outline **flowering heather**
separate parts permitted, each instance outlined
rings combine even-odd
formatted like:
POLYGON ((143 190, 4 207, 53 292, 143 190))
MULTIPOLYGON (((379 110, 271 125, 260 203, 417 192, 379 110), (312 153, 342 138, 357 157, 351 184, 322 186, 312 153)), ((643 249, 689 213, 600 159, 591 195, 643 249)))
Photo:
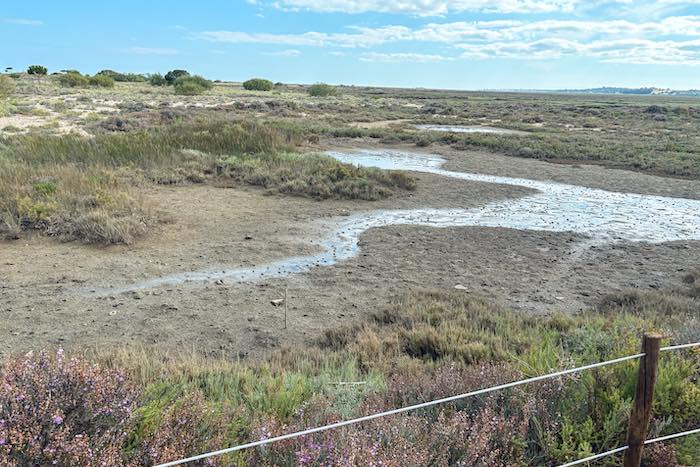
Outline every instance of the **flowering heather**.
MULTIPOLYGON (((499 396, 481 398, 471 405, 447 405, 379 419, 339 429, 276 443, 256 450, 249 460, 249 465, 352 466, 367 465, 388 466, 509 465, 526 464, 525 444, 533 404, 520 400, 512 407, 499 396)), ((368 398, 360 409, 361 413, 375 413, 399 406, 453 394, 466 385, 466 390, 481 383, 489 385, 491 381, 509 370, 498 367, 475 368, 465 371, 452 367, 446 367, 410 376, 410 385, 407 378, 394 378, 386 392, 368 398)), ((274 419, 264 420, 256 430, 258 440, 290 432, 334 422, 341 418, 331 410, 332 400, 318 398, 303 406, 291 424, 285 425, 274 419)))
MULTIPOLYGON (((242 427, 239 409, 231 409, 227 406, 217 407, 206 402, 201 391, 196 390, 182 398, 174 401, 162 410, 157 424, 152 430, 148 430, 138 444, 137 452, 131 462, 140 465, 151 465, 183 458, 228 446, 238 442, 242 427)), ((225 457, 213 457, 204 462, 205 465, 231 465, 232 459, 225 457)))
POLYGON ((0 465, 118 465, 122 463, 121 451, 126 435, 126 428, 133 409, 136 392, 120 371, 106 369, 79 359, 66 359, 60 349, 54 357, 44 352, 37 354, 30 353, 21 358, 6 360, 0 370, 0 465))

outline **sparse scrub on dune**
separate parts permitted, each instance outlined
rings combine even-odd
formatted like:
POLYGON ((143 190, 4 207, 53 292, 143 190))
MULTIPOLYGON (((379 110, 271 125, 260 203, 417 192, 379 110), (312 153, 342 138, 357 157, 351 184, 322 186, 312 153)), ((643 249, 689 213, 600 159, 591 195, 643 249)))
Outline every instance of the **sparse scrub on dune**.
POLYGON ((61 86, 75 88, 91 86, 106 88, 113 88, 115 83, 114 79, 105 74, 97 74, 93 76, 85 76, 76 71, 69 71, 60 75, 59 75, 57 79, 61 86))
POLYGON ((59 75, 57 79, 61 86, 68 87, 85 87, 89 85, 89 77, 84 76, 77 72, 70 72, 59 75))
POLYGON ((111 70, 103 70, 99 72, 94 76, 106 76, 112 79, 117 82, 145 82, 146 78, 144 75, 132 73, 122 73, 111 70))
POLYGON ((166 86, 168 83, 164 76, 159 73, 154 73, 150 75, 149 74, 148 81, 149 83, 154 86, 166 86))
POLYGON ((0 99, 6 98, 12 95, 15 91, 16 85, 13 79, 9 77, 5 76, 0 76, 0 99))
MULTIPOLYGON (((575 315, 527 316, 457 291, 414 290, 366 320, 330 333, 309 348, 283 350, 263 362, 233 362, 195 355, 161 356, 133 348, 93 355, 107 372, 124 367, 126 379, 136 385, 138 397, 128 423, 119 425, 126 432, 119 462, 140 465, 176 459, 214 449, 486 387, 561 368, 600 361, 637 352, 641 332, 661 328, 675 343, 700 340, 697 299, 689 310, 676 307, 661 315, 652 311, 662 294, 666 301, 693 299, 683 290, 638 295, 636 312, 616 303, 627 303, 630 299, 609 297, 602 308, 575 315), (335 384, 344 381, 364 383, 356 385, 335 384)), ((278 465, 304 464, 363 465, 370 459, 388 465, 470 465, 484 461, 486 465, 555 465, 624 444, 628 414, 636 379, 636 362, 628 362, 562 378, 534 384, 274 444, 260 450, 250 450, 212 460, 217 464, 278 465)), ((691 350, 662 356, 656 392, 651 432, 659 435, 695 428, 700 412, 700 355, 691 350)), ((19 360, 9 360, 0 374, 15 374, 19 364, 25 377, 13 380, 10 397, 37 389, 35 372, 68 379, 71 372, 58 372, 52 359, 36 369, 19 360)), ((700 441, 690 437, 677 443, 645 451, 648 466, 661 459, 676 458, 681 465, 697 465, 700 441)), ((22 430, 52 428, 50 417, 67 412, 65 399, 58 397, 47 410, 48 422, 22 424, 22 430)), ((79 414, 91 410, 92 393, 77 400, 79 414)), ((9 446, 16 442, 16 432, 4 433, 0 424, 0 435, 9 446)), ((94 427, 85 434, 95 440, 94 427)), ((74 365, 82 369, 87 363, 80 361, 74 365)), ((0 387, 0 411, 4 393, 0 387)))
POLYGON ((89 85, 94 86, 105 88, 113 88, 115 84, 115 79, 108 75, 104 74, 97 74, 89 78, 89 85))

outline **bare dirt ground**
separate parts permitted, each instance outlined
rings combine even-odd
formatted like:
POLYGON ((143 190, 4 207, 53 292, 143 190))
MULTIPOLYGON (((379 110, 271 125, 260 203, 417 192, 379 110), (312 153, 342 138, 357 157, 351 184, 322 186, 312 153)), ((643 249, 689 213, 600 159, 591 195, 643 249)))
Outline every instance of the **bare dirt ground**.
MULTIPOLYGON (((389 208, 447 207, 470 208, 500 199, 527 195, 525 188, 462 181, 418 173, 418 188, 414 193, 377 202, 313 200, 275 195, 253 188, 222 188, 206 185, 154 188, 148 194, 172 220, 133 246, 94 247, 39 238, 0 243, 0 354, 56 345, 74 349, 128 345, 155 346, 164 350, 191 349, 230 356, 259 355, 276 346, 303 342, 320 334, 323 330, 381 308, 396 294, 411 288, 464 286, 464 293, 478 294, 527 312, 577 311, 598 301, 603 294, 631 288, 658 288, 675 284, 684 271, 698 265, 700 242, 674 242, 660 245, 620 244, 582 249, 583 238, 570 234, 470 227, 442 229, 410 226, 375 228, 362 235, 360 255, 348 261, 280 279, 240 284, 232 282, 165 286, 137 293, 96 297, 90 290, 176 273, 217 266, 228 267, 248 266, 316 251, 313 242, 323 235, 323 220, 359 211, 389 208), (283 308, 271 306, 270 301, 282 297, 287 287, 289 299, 288 329, 283 327, 283 308)), ((436 147, 426 149, 447 158, 447 169, 559 181, 606 189, 659 195, 700 198, 700 182, 663 178, 592 166, 560 165, 436 147)), ((333 146, 350 146, 348 142, 336 141, 333 146)))

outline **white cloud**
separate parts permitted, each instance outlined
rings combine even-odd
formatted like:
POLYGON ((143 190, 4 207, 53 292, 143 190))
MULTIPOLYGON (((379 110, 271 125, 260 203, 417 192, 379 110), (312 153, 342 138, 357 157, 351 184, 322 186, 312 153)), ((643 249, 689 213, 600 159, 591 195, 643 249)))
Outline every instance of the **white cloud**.
POLYGON ((433 63, 453 60, 453 58, 440 55, 412 53, 379 53, 369 52, 361 55, 359 60, 369 62, 378 62, 399 63, 404 62, 427 63, 433 63))
POLYGON ((0 23, 11 24, 21 25, 38 26, 43 25, 43 21, 30 19, 20 18, 0 18, 0 23))
POLYGON ((348 29, 356 32, 346 33, 333 33, 311 32, 296 34, 253 33, 234 31, 204 31, 193 36, 196 38, 207 40, 212 42, 237 43, 283 44, 293 46, 306 46, 367 47, 388 42, 411 39, 410 34, 412 30, 403 26, 388 26, 379 28, 352 27, 348 29))
POLYGON ((273 56, 292 57, 296 57, 302 55, 301 51, 294 49, 287 49, 281 51, 264 53, 263 55, 273 56))
POLYGON ((162 48, 140 47, 136 46, 123 49, 124 52, 129 53, 137 54, 156 55, 176 55, 180 52, 178 50, 169 48, 162 48))
POLYGON ((463 44, 458 47, 464 50, 462 58, 480 59, 497 58, 531 60, 542 60, 563 58, 567 56, 588 57, 598 59, 602 62, 636 64, 693 65, 700 65, 700 40, 682 41, 655 41, 643 39, 631 39, 603 40, 584 43, 560 39, 543 39, 538 41, 526 42, 501 42, 478 45, 463 44))
MULTIPOLYGON (((601 61, 625 63, 647 63, 696 65, 700 57, 700 49, 693 44, 700 38, 700 16, 676 16, 654 21, 605 20, 553 19, 535 21, 501 20, 464 22, 429 23, 413 28, 400 25, 388 25, 374 28, 351 26, 345 32, 307 32, 295 34, 252 33, 233 31, 207 31, 199 33, 194 37, 214 42, 271 44, 302 47, 358 48, 369 50, 363 54, 364 59, 376 61, 400 60, 401 53, 380 53, 372 51, 373 47, 394 43, 437 44, 455 48, 462 58, 479 59, 497 58, 546 60, 572 56, 591 57, 601 61)), ((438 57, 421 48, 412 54, 417 62, 419 56, 438 57)), ((403 54, 403 61, 407 61, 409 54, 403 54)))
POLYGON ((285 10, 296 11, 309 11, 325 13, 346 13, 353 14, 369 12, 404 14, 419 16, 444 16, 449 14, 469 11, 474 12, 528 13, 564 11, 572 11, 577 4, 585 3, 581 0, 396 0, 392 1, 386 0, 276 0, 271 5, 285 10))

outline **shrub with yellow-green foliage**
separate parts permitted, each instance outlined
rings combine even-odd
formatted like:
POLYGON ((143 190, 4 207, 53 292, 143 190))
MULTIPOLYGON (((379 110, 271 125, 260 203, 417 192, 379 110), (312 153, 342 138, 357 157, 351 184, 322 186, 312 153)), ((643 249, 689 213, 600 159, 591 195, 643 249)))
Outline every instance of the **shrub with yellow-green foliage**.
POLYGON ((77 72, 68 72, 59 75, 57 79, 61 86, 74 88, 75 87, 85 87, 89 85, 90 81, 88 77, 84 76, 77 72))
POLYGON ((272 81, 265 79, 257 78, 253 78, 243 82, 244 89, 248 90, 265 91, 269 91, 273 89, 273 85, 272 81))
POLYGON ((317 83, 309 86, 308 91, 309 95, 313 97, 327 97, 336 95, 337 91, 336 87, 325 83, 317 83))
POLYGON ((89 85, 93 86, 105 88, 113 88, 115 85, 115 79, 108 75, 104 74, 97 74, 89 78, 89 85))
POLYGON ((205 91, 210 90, 213 86, 212 82, 200 76, 191 76, 188 75, 177 78, 174 82, 174 90, 177 95, 189 95, 191 96, 203 94, 205 91))

